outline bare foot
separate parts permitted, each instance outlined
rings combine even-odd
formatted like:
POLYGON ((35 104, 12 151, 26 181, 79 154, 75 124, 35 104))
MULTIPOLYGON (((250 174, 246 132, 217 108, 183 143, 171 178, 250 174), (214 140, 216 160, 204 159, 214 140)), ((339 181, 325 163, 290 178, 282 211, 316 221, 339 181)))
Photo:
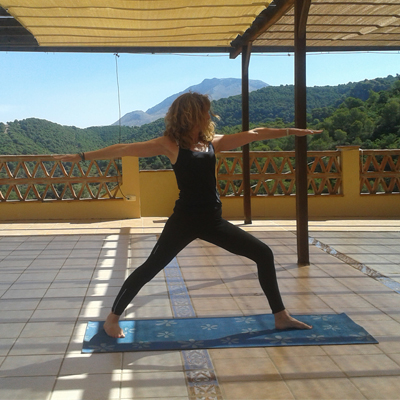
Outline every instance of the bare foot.
POLYGON ((105 331, 110 337, 117 338, 124 338, 125 336, 122 330, 119 325, 119 316, 114 314, 111 312, 108 316, 103 326, 103 327, 105 331))
POLYGON ((274 313, 275 321, 275 325, 276 329, 282 330, 285 329, 312 329, 312 326, 311 326, 300 321, 290 316, 286 309, 282 311, 275 314, 274 313))

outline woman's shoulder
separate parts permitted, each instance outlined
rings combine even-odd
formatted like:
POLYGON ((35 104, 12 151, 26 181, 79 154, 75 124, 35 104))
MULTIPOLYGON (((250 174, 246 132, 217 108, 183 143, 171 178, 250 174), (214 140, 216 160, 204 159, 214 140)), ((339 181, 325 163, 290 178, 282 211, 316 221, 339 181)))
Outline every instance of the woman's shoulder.
POLYGON ((224 135, 219 134, 215 134, 212 141, 211 142, 214 148, 215 153, 218 153, 219 151, 219 143, 222 138, 224 135))
POLYGON ((170 160, 173 165, 176 161, 178 156, 179 150, 179 146, 175 141, 170 138, 166 136, 162 136, 157 139, 158 141, 159 139, 159 143, 164 149, 164 153, 170 160))
POLYGON ((167 149, 169 149, 173 150, 180 146, 178 144, 177 142, 166 136, 162 136, 158 138, 157 139, 161 145, 167 149))

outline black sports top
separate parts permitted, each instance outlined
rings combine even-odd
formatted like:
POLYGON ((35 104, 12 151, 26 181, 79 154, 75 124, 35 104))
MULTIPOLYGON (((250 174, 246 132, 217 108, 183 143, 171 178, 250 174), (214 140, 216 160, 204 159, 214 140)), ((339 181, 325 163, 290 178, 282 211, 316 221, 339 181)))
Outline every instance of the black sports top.
POLYGON ((214 148, 210 141, 207 152, 200 152, 187 149, 179 148, 179 152, 177 160, 173 167, 176 176, 178 187, 180 191, 179 198, 176 202, 174 211, 186 211, 190 212, 215 210, 221 208, 221 202, 219 194, 216 188, 216 181, 215 170, 216 160, 214 148))

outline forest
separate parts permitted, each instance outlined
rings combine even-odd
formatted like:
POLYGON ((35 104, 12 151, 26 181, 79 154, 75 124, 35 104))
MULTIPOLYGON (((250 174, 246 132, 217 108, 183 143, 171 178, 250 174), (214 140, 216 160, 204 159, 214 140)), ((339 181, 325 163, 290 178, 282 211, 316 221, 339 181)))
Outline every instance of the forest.
MULTIPOLYGON (((316 87, 307 87, 307 121, 309 128, 323 130, 322 134, 307 138, 309 150, 328 150, 340 145, 356 144, 365 149, 400 148, 400 75, 334 86, 316 87)), ((133 142, 146 140, 162 135, 165 122, 161 119, 140 127, 112 126, 93 127, 82 129, 71 126, 64 126, 45 120, 30 118, 0 124, 0 154, 8 155, 62 154, 93 150, 120 142, 133 142)), ((269 86, 250 93, 250 116, 251 126, 289 127, 294 126, 294 85, 283 85, 281 86, 269 86)), ((217 133, 230 134, 241 130, 241 96, 235 96, 212 102, 212 111, 220 117, 217 122, 217 133)), ((251 143, 251 150, 263 150, 286 151, 294 149, 294 136, 260 142, 251 143)), ((140 169, 157 169, 170 168, 169 161, 165 156, 140 159, 140 169)))

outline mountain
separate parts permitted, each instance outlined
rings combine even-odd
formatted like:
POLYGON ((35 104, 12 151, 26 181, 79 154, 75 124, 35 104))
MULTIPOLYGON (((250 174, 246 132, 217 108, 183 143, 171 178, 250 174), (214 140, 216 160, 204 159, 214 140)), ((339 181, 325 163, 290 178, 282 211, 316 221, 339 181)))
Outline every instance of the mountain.
MULTIPOLYGON (((170 96, 155 106, 149 109, 145 112, 140 110, 133 111, 124 115, 121 119, 121 125, 128 126, 140 126, 164 117, 168 109, 174 100, 182 94, 189 92, 196 92, 209 95, 212 100, 218 100, 222 98, 226 98, 237 95, 241 93, 241 79, 231 78, 222 79, 214 78, 212 79, 206 79, 199 84, 191 86, 183 91, 170 96)), ((249 86, 250 92, 263 88, 269 85, 259 80, 249 80, 249 86)), ((120 121, 116 121, 113 125, 118 125, 120 121)))

